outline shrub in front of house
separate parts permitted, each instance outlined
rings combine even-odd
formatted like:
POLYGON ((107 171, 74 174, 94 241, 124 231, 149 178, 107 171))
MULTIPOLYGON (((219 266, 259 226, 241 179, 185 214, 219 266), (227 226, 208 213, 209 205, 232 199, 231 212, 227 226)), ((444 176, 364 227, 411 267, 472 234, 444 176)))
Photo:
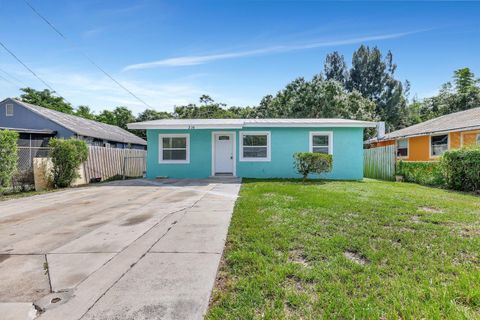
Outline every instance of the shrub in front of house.
POLYGON ((440 164, 438 161, 425 162, 410 162, 401 160, 397 162, 396 169, 396 174, 403 176, 403 180, 406 182, 412 182, 424 185, 433 186, 443 186, 445 183, 440 164))
POLYGON ((18 133, 14 131, 8 130, 0 130, 0 189, 9 186, 11 182, 11 180, 17 169, 18 154, 17 147, 18 133))
POLYGON ((294 164, 295 168, 299 174, 303 176, 303 180, 307 179, 308 175, 313 173, 318 174, 329 172, 332 170, 332 164, 333 162, 332 155, 328 154, 309 152, 301 152, 293 154, 294 160, 294 164))
POLYGON ((67 140, 54 138, 50 140, 49 145, 50 149, 49 153, 52 163, 52 181, 53 187, 57 188, 68 187, 78 176, 77 171, 81 163, 87 160, 88 154, 88 149, 87 145, 84 141, 76 139, 69 139, 67 140))
POLYGON ((480 147, 468 147, 460 149, 451 150, 444 153, 440 161, 441 169, 443 173, 447 187, 455 190, 468 191, 476 191, 480 190, 480 147))

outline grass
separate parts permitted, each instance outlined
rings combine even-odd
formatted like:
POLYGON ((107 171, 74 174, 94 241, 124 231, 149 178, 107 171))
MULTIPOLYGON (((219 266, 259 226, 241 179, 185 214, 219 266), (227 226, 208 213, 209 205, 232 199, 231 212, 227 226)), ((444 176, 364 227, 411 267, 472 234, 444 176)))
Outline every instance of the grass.
POLYGON ((3 201, 28 197, 42 194, 56 192, 61 190, 63 189, 47 189, 49 190, 37 191, 34 190, 30 191, 18 192, 6 194, 0 194, 0 202, 3 201))
POLYGON ((361 182, 318 182, 244 180, 231 222, 226 248, 206 319, 480 319, 480 197, 411 184, 368 180, 361 182))

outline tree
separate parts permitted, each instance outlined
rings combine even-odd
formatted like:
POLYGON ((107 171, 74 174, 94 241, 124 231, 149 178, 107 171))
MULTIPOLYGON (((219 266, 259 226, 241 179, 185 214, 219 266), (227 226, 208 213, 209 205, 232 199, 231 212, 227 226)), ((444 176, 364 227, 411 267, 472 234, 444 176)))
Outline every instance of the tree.
POLYGON ((128 107, 122 106, 120 107, 116 107, 113 111, 113 113, 115 121, 115 125, 126 130, 128 129, 127 126, 128 123, 132 123, 135 122, 135 118, 131 110, 128 109, 128 107))
POLYGON ((176 106, 174 110, 173 117, 181 119, 204 119, 227 118, 238 118, 237 114, 234 113, 235 109, 230 110, 226 109, 226 104, 222 103, 218 103, 213 100, 210 96, 206 95, 201 95, 200 100, 201 106, 197 106, 196 104, 191 104, 184 106, 176 106))
MULTIPOLYGON (((146 109, 141 113, 137 116, 136 121, 137 122, 149 121, 163 119, 167 119, 172 118, 171 114, 167 112, 161 112, 151 109, 146 109)), ((144 139, 146 139, 146 130, 130 130, 131 132, 144 139)))
POLYGON ((475 76, 473 72, 468 68, 462 68, 454 71, 454 77, 453 75, 455 86, 456 92, 460 94, 467 94, 471 91, 474 90, 478 90, 477 84, 478 85, 479 84, 479 80, 474 78, 476 77, 475 76))
POLYGON ((326 80, 334 80, 339 82, 344 85, 347 83, 348 75, 348 70, 343 55, 336 51, 332 53, 327 54, 324 65, 324 71, 326 80))
POLYGON ((116 121, 115 116, 113 112, 109 110, 104 110, 101 112, 95 118, 95 120, 100 122, 112 125, 115 125, 116 121))
POLYGON ((149 121, 163 119, 167 119, 172 117, 170 113, 166 112, 161 112, 151 109, 146 109, 141 113, 137 116, 136 121, 137 122, 149 121))
POLYGON ((24 93, 20 95, 20 100, 24 102, 40 106, 46 108, 70 114, 74 113, 73 107, 61 97, 54 96, 54 92, 47 89, 40 91, 28 87, 19 89, 24 93))
POLYGON ((373 101, 376 105, 376 113, 378 117, 386 122, 388 129, 393 130, 404 126, 404 119, 401 117, 405 114, 406 102, 404 88, 400 81, 395 79, 396 64, 393 63, 393 54, 389 51, 384 60, 379 49, 375 46, 372 50, 367 46, 362 45, 354 53, 352 59, 352 66, 350 70, 347 85, 349 91, 356 90, 360 92, 362 96, 373 101))
POLYGON ((116 107, 113 111, 103 110, 99 115, 95 117, 95 120, 101 122, 108 124, 117 126, 126 130, 128 130, 127 125, 128 123, 132 123, 136 121, 136 120, 131 110, 124 106, 119 106, 121 107, 116 107))
POLYGON ((78 106, 75 112, 75 115, 83 118, 91 120, 95 120, 95 115, 88 106, 84 105, 79 105, 81 106, 78 106))
POLYGON ((375 104, 362 96, 358 91, 348 92, 341 83, 333 80, 324 80, 317 74, 311 81, 307 81, 303 78, 299 78, 291 82, 282 90, 278 92, 276 96, 268 96, 264 97, 256 111, 259 117, 268 118, 338 118, 365 120, 376 120, 375 104))
POLYGON ((476 79, 474 73, 468 68, 461 68, 463 69, 455 70, 453 75, 454 83, 448 82, 442 85, 437 95, 423 100, 420 107, 420 118, 424 121, 437 117, 459 111, 466 110, 480 106, 480 84, 478 79, 476 79))

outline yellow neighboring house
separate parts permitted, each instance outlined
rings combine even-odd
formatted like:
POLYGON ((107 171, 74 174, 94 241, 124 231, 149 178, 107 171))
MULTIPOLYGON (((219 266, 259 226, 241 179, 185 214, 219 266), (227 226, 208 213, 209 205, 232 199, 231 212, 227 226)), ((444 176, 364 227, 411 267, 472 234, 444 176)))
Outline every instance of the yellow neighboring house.
POLYGON ((446 150, 459 148, 464 146, 480 144, 480 107, 445 115, 405 128, 383 135, 380 133, 378 138, 371 139, 366 142, 367 147, 372 148, 389 145, 395 145, 398 159, 409 161, 433 161, 438 159, 446 150))

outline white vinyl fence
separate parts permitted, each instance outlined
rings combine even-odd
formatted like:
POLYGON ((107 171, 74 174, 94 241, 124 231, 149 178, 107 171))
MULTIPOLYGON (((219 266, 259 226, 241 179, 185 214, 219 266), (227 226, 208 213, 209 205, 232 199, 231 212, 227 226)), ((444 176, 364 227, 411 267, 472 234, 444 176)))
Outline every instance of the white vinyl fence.
POLYGON ((396 160, 395 149, 395 145, 391 145, 387 146, 368 149, 364 149, 364 176, 368 178, 378 179, 385 180, 395 180, 395 166, 396 160))
POLYGON ((87 183, 95 179, 106 180, 113 177, 142 177, 146 169, 146 150, 112 148, 110 148, 95 146, 89 146, 89 155, 87 160, 84 164, 85 178, 87 183))

